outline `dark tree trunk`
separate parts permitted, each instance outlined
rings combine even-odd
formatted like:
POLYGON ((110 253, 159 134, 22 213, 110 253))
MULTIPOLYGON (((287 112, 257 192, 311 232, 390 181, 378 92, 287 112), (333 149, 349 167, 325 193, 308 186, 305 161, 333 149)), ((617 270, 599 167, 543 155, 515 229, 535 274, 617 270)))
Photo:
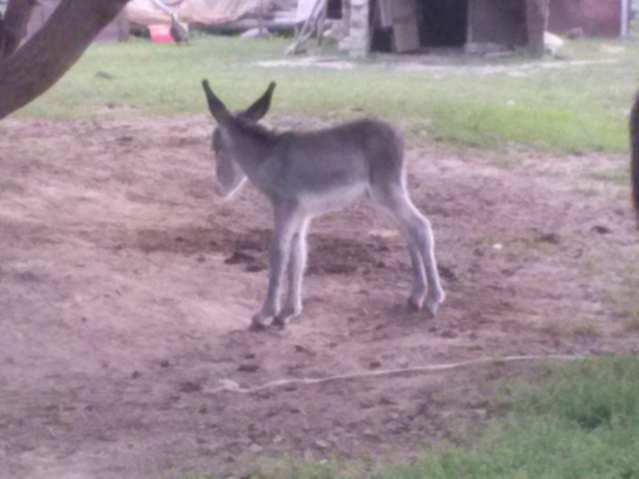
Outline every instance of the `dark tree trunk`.
POLYGON ((528 32, 528 48, 532 56, 541 58, 544 54, 544 33, 547 28, 549 12, 549 0, 527 0, 526 3, 527 28, 528 32))
POLYGON ((55 84, 78 59, 102 29, 112 21, 129 0, 63 0, 45 24, 27 43, 6 59, 0 60, 0 119, 27 104, 55 84))
POLYGON ((0 58, 6 58, 13 54, 18 48, 22 39, 26 36, 28 23, 34 8, 37 4, 37 0, 9 0, 8 7, 5 13, 2 30, 0 33, 0 58))
POLYGON ((0 57, 2 56, 1 53, 3 52, 4 46, 4 29, 3 25, 4 21, 3 15, 4 14, 0 13, 0 57))
POLYGON ((639 93, 637 93, 630 116, 630 138, 631 160, 631 175, 632 197, 636 213, 637 227, 639 230, 639 93))

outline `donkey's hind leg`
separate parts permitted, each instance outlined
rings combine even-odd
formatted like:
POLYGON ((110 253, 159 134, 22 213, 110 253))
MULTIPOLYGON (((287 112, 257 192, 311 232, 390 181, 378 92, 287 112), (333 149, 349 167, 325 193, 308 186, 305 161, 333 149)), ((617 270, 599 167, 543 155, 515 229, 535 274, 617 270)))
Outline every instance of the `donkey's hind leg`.
POLYGON ((428 293, 425 300, 425 309, 434 317, 438 307, 445 300, 445 293, 441 286, 434 250, 434 237, 429 220, 420 213, 407 196, 406 198, 412 212, 412 217, 409 221, 409 225, 410 233, 417 244, 423 260, 428 284, 428 293))
POLYGON ((400 231, 408 243, 413 272, 413 288, 409 301, 409 308, 420 310, 426 295, 425 306, 431 317, 435 316, 437 308, 444 300, 445 294, 441 286, 434 253, 434 238, 429 221, 417 209, 412 203, 404 187, 400 184, 392 184, 377 188, 373 188, 371 193, 374 200, 386 208, 397 224, 400 231))
POLYGON ((288 268, 288 292, 283 306, 280 312, 274 317, 273 324, 282 328, 286 326, 292 318, 302 313, 302 288, 303 278, 307 257, 307 248, 306 237, 309 220, 303 220, 300 229, 293 235, 288 268))

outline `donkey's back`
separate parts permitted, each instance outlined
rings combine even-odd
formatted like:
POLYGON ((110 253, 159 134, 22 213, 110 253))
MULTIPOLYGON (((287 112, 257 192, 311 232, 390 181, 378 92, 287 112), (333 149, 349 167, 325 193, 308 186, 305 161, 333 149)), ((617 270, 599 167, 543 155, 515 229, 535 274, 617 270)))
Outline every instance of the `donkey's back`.
POLYGON ((274 146, 265 160, 262 169, 262 178, 254 183, 269 196, 287 197, 291 198, 298 196, 307 200, 316 197, 326 200, 334 196, 338 196, 331 208, 342 206, 342 202, 370 191, 370 186, 381 180, 401 182, 403 175, 403 139, 400 133, 388 123, 373 119, 361 119, 329 128, 307 132, 285 132, 277 134, 274 139, 274 146))

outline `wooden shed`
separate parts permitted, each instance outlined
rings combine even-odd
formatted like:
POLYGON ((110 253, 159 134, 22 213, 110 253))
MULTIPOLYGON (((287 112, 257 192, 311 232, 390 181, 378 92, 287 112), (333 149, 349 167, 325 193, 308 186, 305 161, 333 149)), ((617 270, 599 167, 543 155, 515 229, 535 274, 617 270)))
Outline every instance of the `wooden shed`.
MULTIPOLYGON (((355 54, 371 51, 392 52, 413 52, 434 47, 457 47, 472 51, 499 49, 509 49, 528 44, 529 40, 527 19, 530 14, 527 10, 527 3, 532 0, 344 0, 351 3, 344 6, 350 11, 345 14, 348 33, 341 47, 355 54)), ((543 38, 543 17, 540 26, 542 30, 540 38, 543 38)))
POLYGON ((537 53, 543 52, 544 31, 548 30, 554 33, 563 33, 575 27, 583 27, 585 35, 623 35, 622 25, 629 20, 622 12, 627 11, 631 0, 343 0, 345 38, 339 45, 356 56, 373 51, 402 53, 423 51, 435 47, 459 47, 470 53, 481 53, 511 49, 527 46, 537 53))

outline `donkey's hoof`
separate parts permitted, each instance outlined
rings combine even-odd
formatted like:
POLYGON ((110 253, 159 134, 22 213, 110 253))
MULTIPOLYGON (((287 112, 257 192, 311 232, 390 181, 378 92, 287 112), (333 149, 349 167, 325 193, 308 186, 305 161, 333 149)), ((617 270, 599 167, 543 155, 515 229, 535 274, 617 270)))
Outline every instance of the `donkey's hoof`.
POLYGON ((249 325, 248 331, 253 332, 263 332, 267 329, 265 325, 261 323, 254 321, 252 321, 250 327, 249 325))
POLYGON ((300 315, 302 311, 301 305, 295 307, 286 305, 278 314, 274 316, 272 323, 273 326, 277 326, 283 329, 287 324, 289 324, 291 319, 300 315))
POLYGON ((430 320, 435 318, 436 316, 436 311, 431 310, 431 309, 427 307, 425 308, 424 309, 425 313, 424 314, 426 320, 430 320))
POLYGON ((446 296, 444 291, 440 290, 426 298, 425 305, 424 309, 426 310, 428 314, 427 318, 431 319, 435 317, 438 308, 444 301, 446 296))
POLYGON ((284 318, 276 317, 272 321, 271 325, 281 330, 285 329, 288 323, 288 320, 284 318))
POLYGON ((440 299, 436 301, 427 301, 425 305, 424 309, 426 313, 426 319, 431 319, 435 318, 437 310, 440 304, 442 303, 443 299, 440 299))
POLYGON ((408 313, 415 313, 421 311, 422 307, 421 304, 417 303, 413 298, 409 298, 407 301, 406 308, 408 313))

